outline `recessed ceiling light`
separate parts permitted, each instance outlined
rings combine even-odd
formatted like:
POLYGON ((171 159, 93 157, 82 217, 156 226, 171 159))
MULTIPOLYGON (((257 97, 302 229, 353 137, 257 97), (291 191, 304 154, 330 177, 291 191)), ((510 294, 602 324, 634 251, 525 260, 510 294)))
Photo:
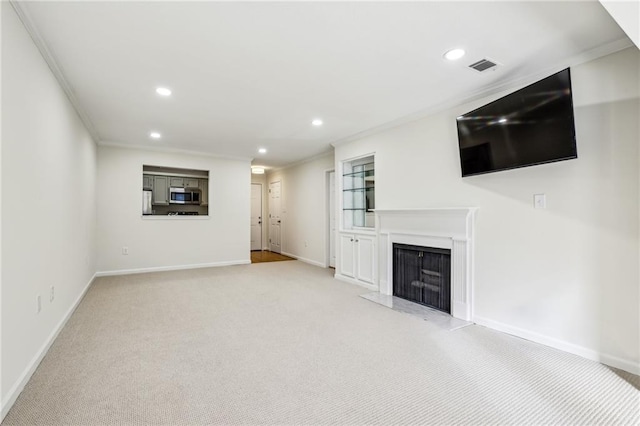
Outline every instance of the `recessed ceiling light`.
POLYGON ((324 122, 320 119, 314 119, 311 123, 312 125, 317 126, 321 126, 323 123, 324 122))
POLYGON ((507 118, 502 118, 498 120, 499 123, 503 123, 507 122, 507 118))
POLYGON ((158 139, 161 138, 161 134, 158 132, 150 132, 149 136, 154 139, 158 139))
POLYGON ((462 49, 458 48, 454 49, 452 49, 448 51, 444 54, 444 58, 448 60, 453 61, 459 59, 464 56, 466 52, 462 49))
POLYGON ((264 174, 265 172, 265 171, 264 167, 258 166, 252 166, 251 168, 252 174, 264 174))
POLYGON ((159 87, 156 89, 156 93, 163 96, 170 96, 172 92, 170 89, 163 87, 159 87))
POLYGON ((257 151, 261 154, 265 154, 267 152, 266 148, 261 148, 257 151))

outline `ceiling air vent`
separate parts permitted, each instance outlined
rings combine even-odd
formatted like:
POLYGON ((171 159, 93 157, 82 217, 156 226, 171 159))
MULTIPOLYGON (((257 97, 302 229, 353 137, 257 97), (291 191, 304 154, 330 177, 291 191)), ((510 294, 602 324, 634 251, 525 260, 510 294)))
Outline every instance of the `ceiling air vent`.
POLYGON ((482 72, 497 66, 497 63, 491 61, 487 59, 483 59, 481 60, 476 62, 468 66, 471 68, 479 72, 482 72))

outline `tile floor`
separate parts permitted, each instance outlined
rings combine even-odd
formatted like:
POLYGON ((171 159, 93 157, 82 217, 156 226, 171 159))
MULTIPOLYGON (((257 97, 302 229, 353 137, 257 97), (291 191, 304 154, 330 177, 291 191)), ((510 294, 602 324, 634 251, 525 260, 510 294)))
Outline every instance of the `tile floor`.
POLYGON ((448 314, 404 299, 393 296, 385 295, 378 292, 373 292, 361 295, 361 297, 392 309, 396 311, 409 314, 415 316, 439 326, 443 329, 450 330, 455 330, 472 324, 473 323, 455 318, 448 314))

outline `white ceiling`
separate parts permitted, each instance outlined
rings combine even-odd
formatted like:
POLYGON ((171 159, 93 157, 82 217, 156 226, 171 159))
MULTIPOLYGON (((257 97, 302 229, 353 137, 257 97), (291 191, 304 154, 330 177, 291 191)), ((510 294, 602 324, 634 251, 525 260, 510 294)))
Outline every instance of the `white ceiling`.
POLYGON ((32 34, 53 61, 74 101, 99 142, 197 151, 226 156, 255 158, 254 163, 278 167, 327 151, 333 143, 434 110, 448 103, 558 70, 585 55, 601 55, 632 44, 598 2, 256 2, 18 2, 17 7, 32 34), (497 70, 480 74, 465 67, 485 56, 503 65, 497 70), (463 47, 469 54, 455 64, 444 60, 441 55, 451 47, 463 47), (173 89, 171 98, 160 98, 154 91, 157 85, 173 89), (147 137, 152 129, 163 133, 158 142, 147 137), (309 124, 314 117, 325 120, 321 128, 309 124), (259 146, 269 149, 266 155, 257 154, 259 146))

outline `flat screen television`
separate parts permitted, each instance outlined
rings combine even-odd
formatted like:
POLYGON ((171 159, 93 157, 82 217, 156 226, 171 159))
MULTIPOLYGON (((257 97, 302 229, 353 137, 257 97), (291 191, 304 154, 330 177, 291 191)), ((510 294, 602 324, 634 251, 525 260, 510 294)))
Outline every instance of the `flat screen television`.
POLYGON ((457 118, 457 125, 462 173, 463 177, 577 158, 570 72, 568 68, 457 118))

